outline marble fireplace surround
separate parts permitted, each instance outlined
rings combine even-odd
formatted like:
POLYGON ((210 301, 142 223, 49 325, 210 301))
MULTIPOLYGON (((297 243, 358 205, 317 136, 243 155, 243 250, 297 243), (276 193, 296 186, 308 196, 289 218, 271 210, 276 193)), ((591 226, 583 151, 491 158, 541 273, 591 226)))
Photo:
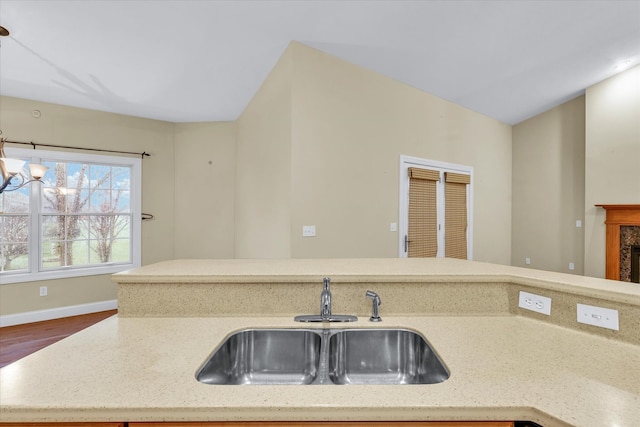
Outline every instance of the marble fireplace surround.
MULTIPOLYGON (((631 266, 630 270, 631 282, 640 283, 640 243, 639 245, 635 245, 631 247, 630 255, 631 257, 631 266)), ((640 227, 637 228, 640 230, 640 227)))
POLYGON ((640 247, 640 225, 638 226, 621 226, 620 237, 620 281, 632 281, 632 270, 639 267, 637 265, 638 260, 633 258, 633 251, 640 247))
POLYGON ((631 277, 631 258, 629 253, 631 246, 640 244, 640 204, 610 205, 602 204, 596 206, 604 208, 606 212, 606 278, 614 280, 630 281, 631 277))

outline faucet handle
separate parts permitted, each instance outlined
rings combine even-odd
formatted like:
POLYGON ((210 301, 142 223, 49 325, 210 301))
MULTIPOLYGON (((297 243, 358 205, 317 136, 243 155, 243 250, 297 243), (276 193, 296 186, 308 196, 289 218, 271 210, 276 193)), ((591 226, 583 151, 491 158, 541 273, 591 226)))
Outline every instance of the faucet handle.
POLYGON ((378 322, 382 321, 381 317, 379 315, 379 305, 381 304, 381 300, 379 296, 375 292, 368 290, 366 292, 366 297, 372 299, 372 314, 369 320, 373 322, 378 322))
POLYGON ((323 280, 323 287, 325 290, 329 290, 331 279, 328 277, 324 277, 323 280))

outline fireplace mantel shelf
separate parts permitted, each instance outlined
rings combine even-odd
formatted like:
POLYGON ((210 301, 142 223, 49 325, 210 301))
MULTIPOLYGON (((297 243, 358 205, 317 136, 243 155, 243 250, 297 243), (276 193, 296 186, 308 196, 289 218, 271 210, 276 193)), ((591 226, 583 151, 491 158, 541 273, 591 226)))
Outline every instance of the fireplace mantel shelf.
POLYGON ((597 204, 596 207, 603 207, 606 211, 606 279, 620 280, 620 230, 621 226, 640 226, 640 204, 597 204))
POLYGON ((640 204, 598 204, 594 205, 597 207, 601 207, 607 210, 640 210, 640 204))

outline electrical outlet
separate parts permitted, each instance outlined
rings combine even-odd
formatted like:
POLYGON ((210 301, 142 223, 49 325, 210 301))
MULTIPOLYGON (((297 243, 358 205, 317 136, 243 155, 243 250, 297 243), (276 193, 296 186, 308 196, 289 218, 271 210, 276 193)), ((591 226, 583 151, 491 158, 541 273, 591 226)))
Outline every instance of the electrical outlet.
POLYGON ((48 295, 48 287, 46 286, 41 286, 39 289, 39 294, 42 298, 43 297, 48 295))
POLYGON ((575 268, 575 266, 573 262, 570 262, 569 265, 569 270, 574 270, 575 268))
POLYGON ((530 265, 531 263, 531 259, 528 257, 525 258, 525 263, 526 265, 530 265))
POLYGON ((393 222, 391 223, 390 224, 390 231, 392 232, 396 232, 397 230, 397 223, 393 222))
POLYGON ((303 226, 303 230, 302 233, 303 237, 315 237, 316 235, 316 227, 313 225, 309 226, 303 226))
POLYGON ((521 291, 520 290, 519 297, 519 307, 546 315, 550 315, 551 311, 551 298, 546 297, 521 291))
POLYGON ((619 323, 618 310, 604 308, 600 307, 581 304, 577 304, 577 322, 614 330, 619 330, 619 323))

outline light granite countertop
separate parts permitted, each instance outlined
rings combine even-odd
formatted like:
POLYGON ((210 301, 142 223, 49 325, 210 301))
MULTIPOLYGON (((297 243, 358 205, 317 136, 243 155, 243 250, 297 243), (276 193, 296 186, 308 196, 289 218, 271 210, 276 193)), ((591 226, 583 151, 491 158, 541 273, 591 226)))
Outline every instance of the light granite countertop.
MULTIPOLYGON (((0 422, 73 421, 394 420, 530 420, 545 426, 612 427, 635 427, 640 419, 640 348, 636 332, 624 335, 624 331, 637 331, 640 290, 632 284, 488 264, 451 260, 414 261, 410 260, 231 260, 225 261, 186 260, 161 263, 113 276, 123 288, 132 314, 137 300, 143 308, 149 295, 166 295, 210 287, 223 289, 212 297, 238 296, 259 299, 260 305, 247 301, 247 307, 271 307, 273 311, 248 314, 235 306, 230 314, 204 317, 114 316, 64 340, 0 369, 0 422), (334 294, 336 301, 361 297, 362 288, 376 282, 384 292, 381 323, 373 324, 359 312, 360 321, 347 324, 331 324, 331 328, 406 328, 420 332, 429 340, 452 374, 444 383, 428 385, 402 385, 220 386, 200 384, 194 374, 202 362, 231 332, 247 328, 305 328, 322 326, 297 323, 279 306, 293 304, 282 297, 292 292, 305 296, 313 288, 312 307, 317 308, 320 286, 312 288, 326 274, 338 281, 334 294), (602 335, 596 327, 575 328, 575 303, 586 298, 620 310, 621 330, 602 335), (458 305, 442 313, 431 312, 433 307, 415 305, 410 315, 398 313, 397 298, 438 298, 439 303, 445 304, 448 291, 476 299, 483 310, 456 312, 458 305), (554 297, 552 316, 532 315, 517 308, 517 289, 532 289, 554 297), (499 302, 485 304, 482 298, 499 302)), ((354 304, 349 310, 367 306, 354 304)))
MULTIPOLYGON (((430 385, 374 386, 347 385, 283 386, 218 386, 201 384, 194 379, 195 370, 229 332, 250 327, 307 327, 288 318, 111 318, 27 357, 0 370, 1 421, 159 421, 274 420, 530 420, 545 426, 633 427, 640 418, 640 349, 636 346, 519 317, 520 316, 462 316, 386 317, 378 327, 402 327, 419 331, 429 340, 451 372, 451 377, 443 383, 430 385)), ((371 323, 362 320, 342 327, 371 327, 371 323)))
POLYGON ((640 285, 577 275, 448 258, 394 258, 372 259, 354 259, 185 259, 165 261, 113 275, 115 282, 122 283, 193 283, 311 283, 322 284, 322 277, 329 276, 335 281, 357 283, 386 282, 421 283, 425 281, 450 283, 473 282, 505 282, 540 287, 546 289, 573 290, 583 295, 598 297, 602 296, 611 301, 640 303, 640 285))

